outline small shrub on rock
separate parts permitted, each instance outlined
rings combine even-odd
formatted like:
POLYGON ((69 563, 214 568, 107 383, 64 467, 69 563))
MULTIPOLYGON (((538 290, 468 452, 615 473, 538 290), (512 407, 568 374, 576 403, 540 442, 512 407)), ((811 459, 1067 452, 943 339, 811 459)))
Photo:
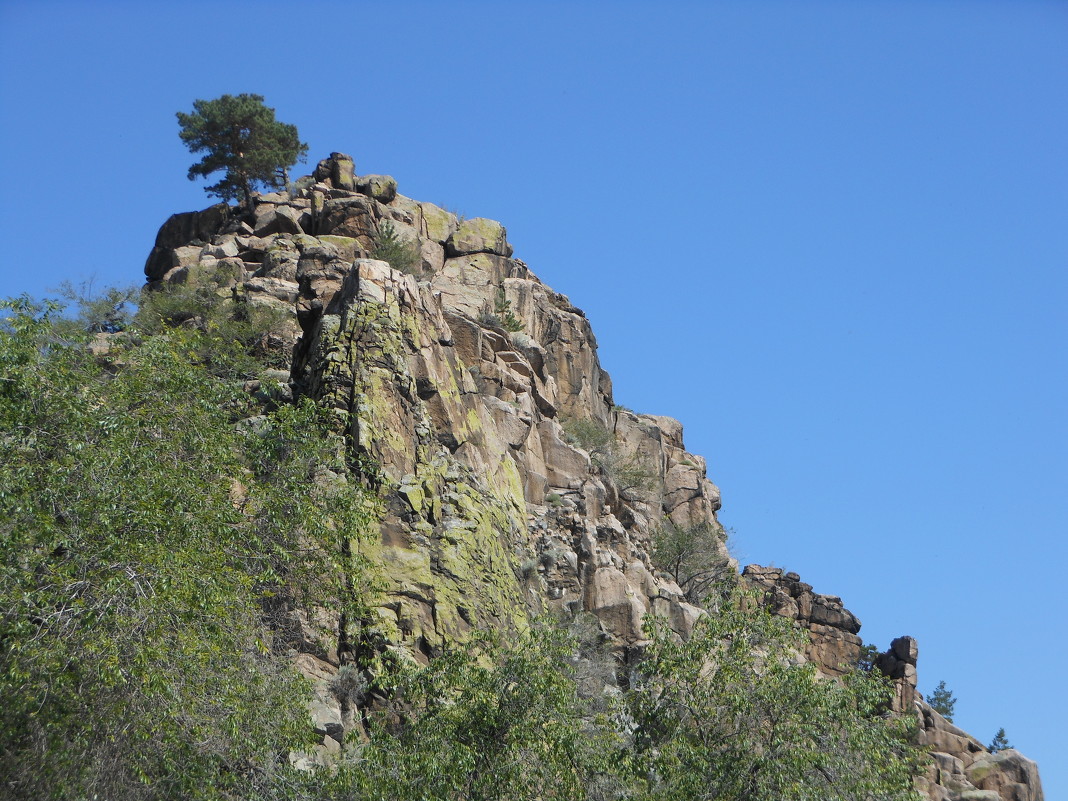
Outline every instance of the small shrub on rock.
POLYGON ((417 243, 401 237, 391 221, 385 220, 380 225, 371 254, 372 258, 388 262, 393 269, 418 277, 423 275, 421 254, 417 243))

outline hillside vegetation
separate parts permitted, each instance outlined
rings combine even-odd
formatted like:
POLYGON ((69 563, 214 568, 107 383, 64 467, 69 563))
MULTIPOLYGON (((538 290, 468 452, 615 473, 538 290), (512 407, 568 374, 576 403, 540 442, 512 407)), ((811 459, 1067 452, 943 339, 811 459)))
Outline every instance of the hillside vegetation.
POLYGON ((878 671, 855 669, 841 681, 822 679, 800 654, 799 634, 728 580, 708 587, 705 615, 685 642, 654 617, 647 624, 648 644, 635 669, 623 670, 596 624, 583 617, 541 619, 514 638, 482 630, 426 664, 376 638, 372 618, 380 578, 367 546, 377 541, 381 498, 324 410, 310 400, 294 400, 264 372, 281 359, 269 336, 272 322, 225 298, 176 289, 146 297, 136 318, 110 318, 107 335, 86 319, 75 325, 52 305, 9 300, 0 332, 0 796, 15 799, 674 799, 907 799, 918 768, 907 719, 888 716, 893 687, 878 671), (311 687, 292 663, 303 635, 292 620, 313 609, 335 614, 344 646, 331 690, 355 721, 343 749, 324 763, 301 758, 313 745, 311 687))

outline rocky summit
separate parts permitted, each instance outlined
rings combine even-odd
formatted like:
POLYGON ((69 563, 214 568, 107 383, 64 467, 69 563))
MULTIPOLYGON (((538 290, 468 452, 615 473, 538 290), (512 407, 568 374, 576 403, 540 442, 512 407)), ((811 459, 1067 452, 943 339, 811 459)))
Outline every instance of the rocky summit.
MULTIPOLYGON (((352 157, 334 152, 287 193, 263 194, 248 211, 220 205, 171 217, 161 228, 144 269, 150 286, 207 286, 281 314, 292 367, 250 389, 284 398, 309 397, 336 413, 336 427, 351 445, 350 462, 364 465, 381 498, 380 537, 365 547, 383 582, 373 624, 380 641, 427 662, 480 628, 514 632, 545 612, 592 614, 620 661, 639 659, 646 641, 642 621, 652 612, 685 639, 703 612, 685 578, 653 564, 654 539, 663 530, 712 532, 707 547, 726 572, 737 575, 716 516, 721 498, 701 456, 686 451, 680 422, 615 406, 610 376, 599 365, 596 338, 583 312, 540 280, 513 252, 504 225, 486 218, 465 219, 437 206, 403 196, 391 176, 356 174, 352 157), (385 258, 385 244, 405 258, 385 258)), ((932 801, 1042 801, 1037 766, 1013 749, 993 753, 931 708, 916 691, 918 646, 911 637, 900 637, 873 662, 896 682, 895 712, 916 714, 919 742, 933 754, 919 787, 932 801)), ((796 574, 750 564, 740 574, 775 611, 808 633, 806 658, 831 678, 862 658, 861 622, 836 596, 817 593, 796 574)), ((295 662, 317 689, 311 715, 322 744, 302 758, 311 764, 328 760, 360 721, 329 689, 354 646, 336 609, 292 609, 295 662)))

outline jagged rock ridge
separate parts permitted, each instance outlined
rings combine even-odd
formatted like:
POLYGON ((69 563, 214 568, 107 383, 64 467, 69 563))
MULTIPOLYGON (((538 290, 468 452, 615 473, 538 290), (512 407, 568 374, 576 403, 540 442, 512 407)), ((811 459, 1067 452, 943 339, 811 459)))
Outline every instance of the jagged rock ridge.
MULTIPOLYGON (((381 638, 426 660, 475 628, 522 628, 532 616, 550 610, 592 613, 620 652, 641 647, 643 615, 661 614, 684 637, 702 611, 651 560, 651 540, 660 525, 719 527, 720 492, 707 478, 705 460, 684 450, 681 424, 671 418, 637 414, 613 405, 611 380, 598 361, 596 340, 584 313, 540 281, 514 254, 503 226, 486 218, 463 220, 442 208, 401 196, 390 176, 357 176, 350 156, 334 152, 291 192, 261 195, 252 210, 240 215, 223 204, 170 218, 161 229, 144 269, 150 284, 205 284, 287 314, 294 358, 284 392, 311 397, 337 413, 338 427, 349 435, 355 463, 372 464, 384 503, 380 541, 370 546, 387 584, 373 625, 381 638), (413 276, 369 257, 386 223, 418 256, 413 276), (564 428, 576 422, 606 433, 608 446, 584 443, 564 428), (507 308, 521 324, 523 331, 508 331, 498 313, 507 308)), ((929 709, 916 692, 915 643, 902 639, 879 662, 899 682, 898 709, 919 709, 924 741, 938 752, 924 789, 932 799, 1037 801, 1043 797, 1034 764, 1013 752, 994 755, 929 709)), ((767 591, 769 604, 807 629, 812 643, 807 656, 831 676, 860 656, 859 622, 836 597, 817 594, 795 574, 750 565, 743 576, 767 591)), ((319 689, 313 714, 326 751, 336 750, 353 720, 325 688, 346 659, 347 634, 328 609, 296 613, 303 630, 298 664, 319 689)), ((721 559, 735 568, 721 540, 721 559)))

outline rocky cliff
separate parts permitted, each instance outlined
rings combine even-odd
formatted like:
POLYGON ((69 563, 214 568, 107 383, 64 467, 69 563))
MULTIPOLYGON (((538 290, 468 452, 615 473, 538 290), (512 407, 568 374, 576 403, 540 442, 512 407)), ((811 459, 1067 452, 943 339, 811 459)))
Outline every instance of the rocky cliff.
MULTIPOLYGON (((666 417, 638 414, 614 405, 610 378, 598 363, 596 339, 582 311, 540 281, 514 253, 502 224, 486 219, 462 219, 442 208, 402 196, 389 176, 357 176, 351 157, 335 152, 291 192, 265 195, 244 215, 223 205, 172 217, 161 229, 145 268, 150 285, 181 284, 213 287, 246 303, 275 308, 284 320, 279 332, 292 350, 292 370, 261 390, 287 397, 307 396, 333 410, 350 444, 349 460, 381 497, 380 536, 362 545, 384 579, 372 627, 381 642, 406 648, 420 659, 433 659, 446 644, 478 628, 521 629, 542 612, 591 613, 623 659, 642 647, 644 615, 658 613, 684 638, 702 612, 673 577, 653 565, 652 540, 664 528, 711 531, 719 563, 735 573, 716 515, 721 499, 701 457, 685 451, 681 423, 666 417), (386 235, 412 255, 405 273, 371 257, 386 235)), ((929 708, 916 693, 916 641, 901 637, 877 662, 898 684, 898 711, 917 710, 921 741, 935 753, 923 787, 931 799, 1039 801, 1043 797, 1035 765, 1012 750, 994 754, 929 708)), ((834 596, 816 594, 794 574, 750 565, 742 577, 764 591, 769 605, 809 631, 808 658, 831 676, 861 655, 860 621, 834 596)), ((358 724, 325 688, 354 647, 346 621, 326 610, 301 610, 298 664, 320 689, 313 714, 325 751, 336 750, 347 729, 358 724)))

